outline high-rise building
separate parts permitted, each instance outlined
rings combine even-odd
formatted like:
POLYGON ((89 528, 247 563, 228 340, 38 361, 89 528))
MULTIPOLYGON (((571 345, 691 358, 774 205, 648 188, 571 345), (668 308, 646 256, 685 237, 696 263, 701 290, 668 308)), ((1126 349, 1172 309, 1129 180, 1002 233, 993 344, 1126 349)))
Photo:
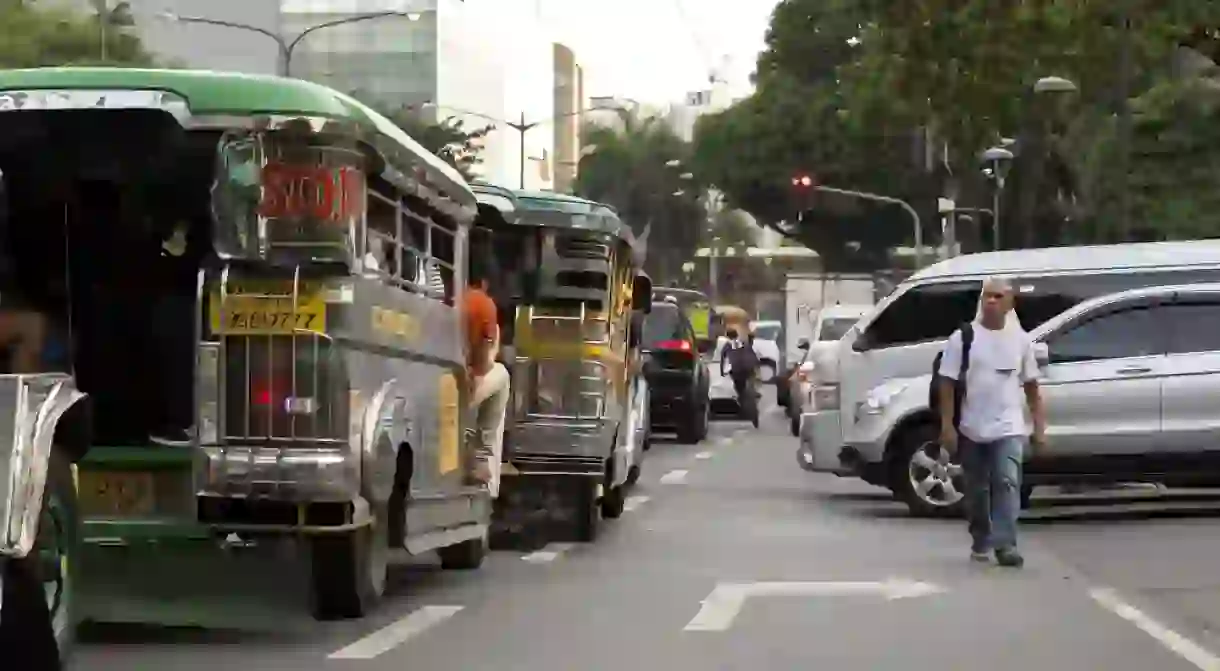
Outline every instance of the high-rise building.
MULTIPOLYGON (((537 25, 536 16, 515 17, 483 0, 174 0, 131 2, 137 30, 147 47, 165 61, 195 68, 270 74, 282 71, 281 47, 264 30, 293 45, 288 65, 291 74, 349 92, 380 108, 393 112, 403 108, 434 119, 458 118, 469 128, 496 126, 484 141, 480 177, 515 188, 521 181, 522 137, 504 122, 539 122, 540 128, 525 133, 524 184, 530 188, 552 188, 555 133, 549 131, 555 104, 553 43, 537 25), (400 13, 315 29, 320 24, 381 12, 400 13), (233 23, 245 28, 210 25, 200 19, 233 23)), ((91 11, 88 0, 46 0, 91 11)))
POLYGON ((580 158, 582 117, 586 109, 582 68, 578 65, 574 52, 567 46, 557 43, 553 46, 554 60, 555 93, 554 108, 556 119, 554 125, 554 189, 559 192, 570 193, 577 177, 580 158))

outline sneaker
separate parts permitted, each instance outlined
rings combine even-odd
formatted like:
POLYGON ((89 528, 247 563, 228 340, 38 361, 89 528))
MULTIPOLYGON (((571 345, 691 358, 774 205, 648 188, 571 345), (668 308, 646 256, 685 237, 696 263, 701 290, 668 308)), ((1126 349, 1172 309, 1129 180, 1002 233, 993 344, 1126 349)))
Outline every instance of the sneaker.
POLYGON ((986 551, 981 551, 971 550, 970 557, 972 561, 983 563, 986 563, 990 561, 990 556, 986 551))
POLYGON ((1004 550, 997 550, 995 554, 997 562, 1000 566, 1015 568, 1021 568, 1024 563, 1024 558, 1016 549, 1006 549, 1004 550))

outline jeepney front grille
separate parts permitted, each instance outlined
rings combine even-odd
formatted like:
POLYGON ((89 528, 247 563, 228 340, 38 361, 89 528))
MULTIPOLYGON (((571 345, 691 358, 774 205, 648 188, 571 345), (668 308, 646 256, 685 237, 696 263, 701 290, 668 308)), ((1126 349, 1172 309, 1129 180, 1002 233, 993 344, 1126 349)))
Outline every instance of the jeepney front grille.
POLYGON ((587 236, 574 236, 570 235, 560 237, 556 245, 556 250, 560 257, 571 258, 609 260, 611 249, 608 244, 596 238, 587 236))
POLYGON ((222 421, 224 442, 289 441, 338 443, 346 440, 348 432, 348 397, 346 379, 333 342, 324 336, 312 334, 293 335, 258 335, 223 337, 222 421))
POLYGON ((598 361, 532 360, 518 357, 514 379, 525 381, 515 390, 519 396, 515 404, 520 418, 588 421, 600 419, 604 411, 608 373, 606 366, 598 361))

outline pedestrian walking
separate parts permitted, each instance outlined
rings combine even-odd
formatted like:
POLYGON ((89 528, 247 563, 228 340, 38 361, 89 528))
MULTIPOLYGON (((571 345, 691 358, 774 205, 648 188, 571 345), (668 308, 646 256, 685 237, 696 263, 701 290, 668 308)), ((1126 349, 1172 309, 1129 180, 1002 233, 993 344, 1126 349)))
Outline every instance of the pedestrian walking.
POLYGON ((986 562, 993 550, 998 564, 1018 568, 1025 562, 1017 547, 1017 520, 1020 510, 1022 463, 1031 444, 1035 451, 1045 446, 1045 415, 1037 379, 1038 369, 1029 336, 1020 325, 1013 308, 1014 298, 1011 285, 1003 279, 989 279, 984 283, 976 319, 953 334, 944 348, 936 375, 937 402, 941 424, 940 445, 947 454, 959 454, 964 473, 972 559, 986 562), (1032 420, 1032 432, 1026 421, 1026 405, 1032 420))

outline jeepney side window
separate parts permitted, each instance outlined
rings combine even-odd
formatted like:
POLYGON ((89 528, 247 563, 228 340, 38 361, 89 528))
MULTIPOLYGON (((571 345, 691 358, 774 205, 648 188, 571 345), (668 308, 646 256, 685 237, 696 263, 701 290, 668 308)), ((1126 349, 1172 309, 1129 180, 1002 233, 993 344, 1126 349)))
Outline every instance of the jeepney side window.
POLYGON ((412 275, 414 284, 430 297, 441 300, 450 305, 454 305, 456 268, 456 223, 445 215, 432 209, 421 199, 408 195, 403 198, 404 235, 408 243, 407 249, 411 254, 411 261, 404 259, 404 273, 412 275))
POLYGON ((365 275, 380 277, 388 283, 400 285, 403 252, 402 247, 402 238, 399 232, 401 224, 400 210, 395 199, 388 199, 370 187, 368 194, 367 228, 365 232, 362 253, 363 266, 365 275))

